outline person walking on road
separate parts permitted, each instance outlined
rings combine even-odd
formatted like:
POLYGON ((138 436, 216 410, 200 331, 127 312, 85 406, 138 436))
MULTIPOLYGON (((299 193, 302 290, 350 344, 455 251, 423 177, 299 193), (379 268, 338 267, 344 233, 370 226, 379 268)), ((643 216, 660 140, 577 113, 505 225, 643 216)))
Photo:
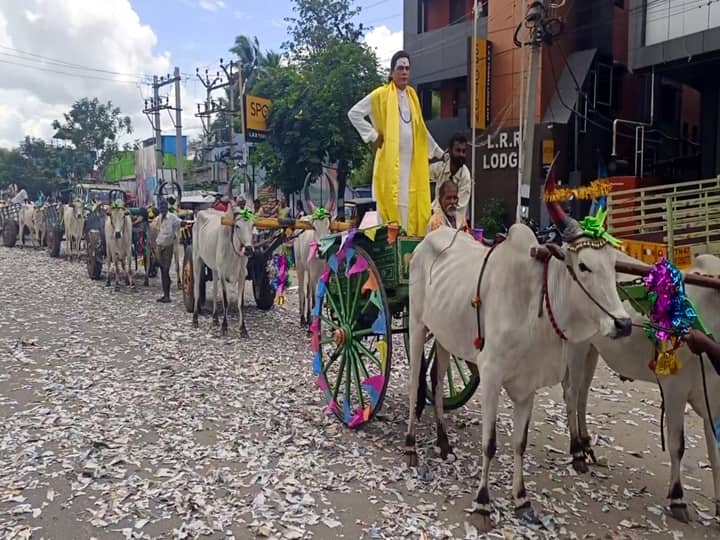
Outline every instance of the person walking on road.
POLYGON ((177 234, 183 221, 176 214, 168 212, 168 201, 162 198, 159 203, 159 207, 160 215, 155 219, 158 220, 157 250, 160 267, 163 296, 156 301, 163 303, 170 303, 170 268, 177 238, 177 234))
POLYGON ((385 223, 399 223, 410 236, 423 236, 431 214, 431 198, 429 180, 429 157, 443 158, 444 153, 429 133, 423 119, 421 106, 415 90, 409 85, 410 69, 410 57, 406 51, 398 51, 392 58, 390 79, 388 83, 376 89, 353 106, 348 113, 348 117, 365 143, 375 143, 376 152, 373 179, 373 197, 376 201, 380 219, 385 223), (365 120, 368 115, 372 123, 365 120))

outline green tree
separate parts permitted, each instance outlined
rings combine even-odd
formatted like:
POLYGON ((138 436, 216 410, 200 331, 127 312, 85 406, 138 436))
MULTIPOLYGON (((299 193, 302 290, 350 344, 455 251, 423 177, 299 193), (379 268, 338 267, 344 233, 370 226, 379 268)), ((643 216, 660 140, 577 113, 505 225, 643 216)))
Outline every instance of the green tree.
POLYGON ((119 108, 113 106, 112 102, 102 103, 97 99, 83 98, 73 104, 69 112, 64 114, 63 122, 55 120, 52 125, 56 132, 53 138, 68 141, 72 144, 77 165, 76 169, 81 176, 95 172, 100 176, 111 159, 118 150, 118 136, 122 134, 128 134, 132 132, 131 119, 127 116, 122 116, 119 108))
POLYGON ((284 43, 282 47, 289 55, 292 60, 301 61, 306 61, 327 48, 333 41, 352 42, 359 42, 367 29, 361 24, 356 24, 353 19, 362 12, 360 7, 353 7, 353 0, 295 0, 293 10, 295 16, 284 19, 289 24, 288 33, 291 39, 284 43))
POLYGON ((349 174, 347 183, 352 187, 370 186, 372 184, 374 161, 375 154, 373 146, 367 146, 363 154, 362 161, 358 164, 354 164, 349 174))

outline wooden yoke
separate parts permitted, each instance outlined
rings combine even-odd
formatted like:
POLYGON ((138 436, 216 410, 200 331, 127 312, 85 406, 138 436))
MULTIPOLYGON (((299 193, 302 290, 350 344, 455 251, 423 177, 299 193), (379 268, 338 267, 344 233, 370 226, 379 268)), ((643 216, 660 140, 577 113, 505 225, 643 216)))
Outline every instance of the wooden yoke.
MULTIPOLYGON (((714 276, 683 272, 684 283, 691 285, 720 290, 720 276, 714 276)), ((650 266, 644 264, 621 261, 617 261, 615 267, 618 273, 628 274, 642 277, 648 274, 651 268, 650 266)), ((538 246, 531 248, 530 253, 531 257, 541 261, 546 261, 553 255, 549 249, 545 246, 538 246)))
MULTIPOLYGON (((259 229, 291 229, 296 230, 300 229, 305 230, 311 230, 313 227, 311 221, 297 220, 293 218, 259 218, 254 222, 254 226, 259 229)), ((331 231, 336 232, 341 232, 349 230, 355 225, 353 221, 347 222, 332 221, 330 227, 331 231)))

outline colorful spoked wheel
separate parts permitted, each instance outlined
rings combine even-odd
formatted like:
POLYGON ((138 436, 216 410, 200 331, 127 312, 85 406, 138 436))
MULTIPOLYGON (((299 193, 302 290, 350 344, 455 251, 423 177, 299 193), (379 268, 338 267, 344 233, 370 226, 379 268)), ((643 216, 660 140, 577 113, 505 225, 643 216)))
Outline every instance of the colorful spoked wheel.
POLYGON ((350 428, 357 428, 370 421, 380 411, 388 386, 391 366, 392 344, 391 316, 386 295, 378 269, 365 250, 360 247, 346 248, 328 256, 326 266, 318 283, 313 312, 311 347, 313 352, 313 370, 317 383, 327 400, 326 412, 334 415, 350 428))
MULTIPOLYGON (((444 410, 453 410, 462 407, 472 398, 480 383, 479 372, 476 364, 467 362, 455 356, 451 356, 445 378, 443 404, 444 410)), ((427 365, 427 403, 433 405, 434 397, 431 379, 431 375, 436 357, 436 347, 434 337, 430 334, 427 338, 424 350, 424 361, 427 365)), ((407 357, 410 358, 409 338, 407 330, 403 335, 407 357)))

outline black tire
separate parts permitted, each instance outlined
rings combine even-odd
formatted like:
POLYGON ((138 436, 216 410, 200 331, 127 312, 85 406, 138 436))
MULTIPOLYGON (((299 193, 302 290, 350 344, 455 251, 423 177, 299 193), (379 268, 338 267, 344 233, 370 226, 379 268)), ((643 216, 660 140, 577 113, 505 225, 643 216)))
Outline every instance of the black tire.
POLYGON ((100 232, 96 230, 89 230, 86 236, 87 262, 87 268, 90 279, 95 280, 101 279, 103 261, 104 257, 104 248, 100 234, 100 232))
POLYGON ((4 247, 13 247, 16 245, 18 233, 18 225, 14 220, 8 219, 4 222, 2 231, 3 243, 4 247))
POLYGON ((59 225, 54 227, 49 227, 47 230, 46 236, 48 253, 50 257, 55 258, 59 257, 60 253, 61 241, 63 234, 62 228, 59 225))
POLYGON ((274 303, 276 291, 270 280, 267 270, 267 260, 262 257, 254 257, 249 261, 252 266, 252 277, 253 293, 256 305, 261 310, 266 311, 271 309, 274 303))

